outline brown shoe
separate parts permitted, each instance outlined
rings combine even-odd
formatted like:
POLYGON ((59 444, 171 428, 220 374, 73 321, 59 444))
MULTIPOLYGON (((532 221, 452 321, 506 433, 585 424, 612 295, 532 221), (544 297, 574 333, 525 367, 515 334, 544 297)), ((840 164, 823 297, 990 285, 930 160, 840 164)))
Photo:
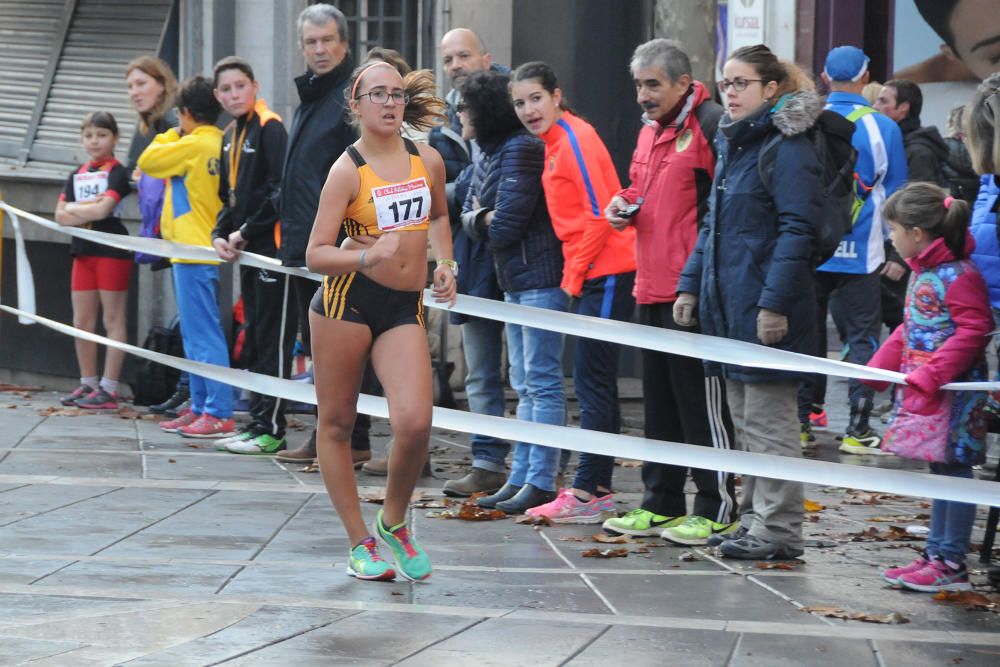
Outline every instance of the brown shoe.
POLYGON ((317 456, 316 447, 316 432, 314 430, 305 444, 297 449, 279 452, 275 457, 276 461, 289 463, 302 463, 304 464, 312 462, 317 456))
POLYGON ((361 468, 372 459, 371 452, 370 450, 358 450, 352 448, 351 452, 352 454, 352 461, 356 470, 361 468))
POLYGON ((488 494, 496 493, 504 484, 508 475, 504 473, 499 473, 473 467, 463 478, 446 481, 442 489, 444 495, 452 497, 469 497, 475 493, 484 492, 488 494))
POLYGON ((386 445, 386 452, 384 457, 372 458, 369 449, 369 460, 360 467, 362 471, 372 475, 381 476, 388 476, 388 460, 393 443, 391 438, 386 445))

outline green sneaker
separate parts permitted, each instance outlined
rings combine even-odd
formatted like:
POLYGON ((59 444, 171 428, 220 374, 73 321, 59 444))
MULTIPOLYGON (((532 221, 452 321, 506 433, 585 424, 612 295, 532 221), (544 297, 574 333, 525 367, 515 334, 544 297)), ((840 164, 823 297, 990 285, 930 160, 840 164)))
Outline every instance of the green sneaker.
POLYGON ((396 574, 392 567, 378 554, 376 538, 369 536, 351 550, 346 572, 350 576, 365 580, 391 581, 395 579, 396 574))
POLYGON ((816 447, 816 438, 812 431, 812 425, 809 423, 800 423, 800 436, 802 449, 812 449, 816 447))
POLYGON ((602 525, 603 530, 608 533, 614 535, 647 536, 660 536, 664 529, 682 522, 685 517, 668 517, 656 514, 640 508, 630 511, 621 517, 608 519, 602 525))
POLYGON ((694 515, 689 515, 681 523, 665 528, 660 535, 664 540, 681 545, 705 545, 710 537, 715 534, 724 534, 734 531, 739 526, 738 522, 724 524, 715 522, 706 518, 694 515))
POLYGON ((234 435, 224 438, 215 441, 213 444, 218 451, 227 451, 227 447, 229 444, 249 439, 256 435, 252 429, 248 428, 245 428, 234 435))
POLYGON ((419 581, 429 578, 432 572, 431 564, 428 556, 412 537, 404 522, 389 528, 385 528, 382 520, 383 510, 380 509, 375 520, 375 531, 379 538, 391 549, 400 574, 407 579, 414 581, 419 581))
POLYGON ((881 437, 870 428, 868 431, 862 434, 852 433, 848 432, 843 437, 838 450, 844 453, 860 455, 893 456, 892 452, 882 450, 880 447, 881 443, 881 437))
POLYGON ((268 434, 257 434, 245 439, 230 442, 226 444, 225 450, 231 453, 255 455, 262 454, 271 454, 285 448, 286 441, 284 437, 279 438, 268 434))

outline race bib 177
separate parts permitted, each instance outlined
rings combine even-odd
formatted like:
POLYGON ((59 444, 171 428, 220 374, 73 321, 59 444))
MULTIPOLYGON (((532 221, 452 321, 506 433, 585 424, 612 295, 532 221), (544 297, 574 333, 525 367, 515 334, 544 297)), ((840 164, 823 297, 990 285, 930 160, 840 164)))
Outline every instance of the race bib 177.
POLYGON ((381 231, 386 232, 421 223, 428 218, 431 201, 431 193, 425 178, 421 177, 408 182, 372 188, 372 199, 375 207, 378 226, 381 231))

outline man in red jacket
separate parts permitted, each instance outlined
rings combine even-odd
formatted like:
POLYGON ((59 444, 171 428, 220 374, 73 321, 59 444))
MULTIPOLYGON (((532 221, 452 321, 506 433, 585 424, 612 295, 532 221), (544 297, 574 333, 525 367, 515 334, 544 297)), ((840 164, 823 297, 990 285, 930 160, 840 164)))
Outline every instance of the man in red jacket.
MULTIPOLYGON (((618 193, 605 210, 605 216, 614 229, 635 228, 637 270, 634 291, 641 324, 674 330, 698 331, 677 325, 671 316, 678 280, 687 259, 695 245, 701 218, 707 209, 715 166, 714 135, 722 112, 702 83, 693 80, 689 59, 676 41, 655 39, 636 47, 630 65, 644 121, 630 167, 631 185, 618 193)), ((706 377, 701 360, 646 350, 642 351, 645 430, 647 438, 725 448, 729 449, 733 433, 722 380, 717 377, 706 377)), ((606 531, 617 534, 657 535, 679 544, 705 544, 711 535, 731 530, 736 507, 731 474, 699 469, 689 470, 698 490, 690 516, 687 511, 684 490, 688 468, 645 462, 641 471, 645 489, 641 507, 603 524, 606 531)))

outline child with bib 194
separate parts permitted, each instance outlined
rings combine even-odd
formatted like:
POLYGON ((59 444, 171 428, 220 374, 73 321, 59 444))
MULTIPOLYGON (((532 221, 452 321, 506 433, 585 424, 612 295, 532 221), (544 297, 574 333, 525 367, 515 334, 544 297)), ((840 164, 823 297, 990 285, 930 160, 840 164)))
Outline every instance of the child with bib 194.
MULTIPOLYGON (((869 366, 904 372, 907 382, 896 391, 893 419, 881 447, 902 457, 929 462, 931 473, 962 478, 973 478, 972 467, 984 461, 986 428, 984 412, 986 392, 941 390, 942 386, 953 381, 986 381, 988 373, 985 352, 994 323, 983 278, 969 258, 975 244, 968 232, 970 212, 968 203, 953 198, 935 184, 921 182, 909 184, 890 197, 883 209, 893 244, 913 270, 907 292, 903 322, 869 362, 869 366)), ((928 592, 970 590, 965 563, 977 506, 953 501, 933 500, 930 531, 925 551, 909 565, 884 570, 883 580, 914 590, 928 592)), ((887 388, 888 383, 868 382, 878 389, 887 388)))

